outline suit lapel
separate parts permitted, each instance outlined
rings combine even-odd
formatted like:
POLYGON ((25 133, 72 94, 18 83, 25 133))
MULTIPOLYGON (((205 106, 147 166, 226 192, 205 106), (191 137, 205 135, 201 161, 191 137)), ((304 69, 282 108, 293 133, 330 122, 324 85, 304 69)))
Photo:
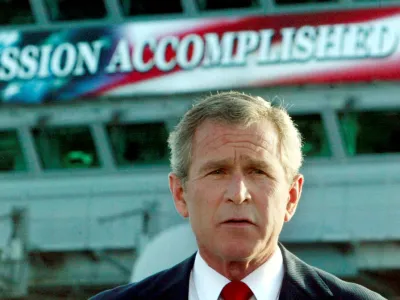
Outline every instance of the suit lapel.
POLYGON ((150 298, 160 300, 175 300, 177 299, 188 300, 189 290, 189 284, 190 276, 194 263, 196 253, 181 263, 174 267, 166 271, 162 276, 161 282, 158 283, 158 288, 150 298))
MULTIPOLYGON (((280 294, 279 300, 308 300, 312 299, 319 300, 333 299, 333 295, 331 291, 318 274, 314 268, 302 261, 290 252, 281 244, 279 244, 282 254, 285 271, 280 294)), ((189 293, 189 284, 190 276, 194 263, 196 253, 183 262, 168 270, 162 275, 163 279, 159 282, 157 292, 156 290, 150 299, 174 300, 178 299, 183 300, 187 300, 189 293)))
POLYGON ((288 281, 285 277, 284 279, 280 293, 279 300, 295 300, 310 299, 299 287, 289 280, 288 281))
POLYGON ((333 294, 329 288, 321 278, 313 267, 311 267, 284 248, 282 244, 278 244, 282 252, 285 271, 279 300, 325 299, 333 299, 333 294))

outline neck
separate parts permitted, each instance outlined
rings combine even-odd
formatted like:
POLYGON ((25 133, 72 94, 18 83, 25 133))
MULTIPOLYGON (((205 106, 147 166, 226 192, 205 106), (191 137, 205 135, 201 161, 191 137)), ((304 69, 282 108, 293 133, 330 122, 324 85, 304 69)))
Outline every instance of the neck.
POLYGON ((219 273, 231 281, 236 280, 241 280, 247 276, 263 264, 268 261, 275 252, 278 246, 276 244, 268 247, 261 253, 256 256, 251 257, 243 259, 241 258, 226 258, 209 253, 205 248, 199 247, 199 252, 204 261, 212 268, 219 273))

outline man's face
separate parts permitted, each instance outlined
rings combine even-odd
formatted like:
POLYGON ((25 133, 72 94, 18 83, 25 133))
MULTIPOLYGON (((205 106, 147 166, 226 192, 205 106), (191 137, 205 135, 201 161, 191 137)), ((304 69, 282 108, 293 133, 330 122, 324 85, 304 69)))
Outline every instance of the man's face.
POLYGON ((192 143, 192 160, 186 184, 183 189, 179 180, 172 174, 170 178, 170 185, 178 212, 183 216, 189 218, 202 254, 218 259, 237 261, 243 261, 261 258, 267 249, 271 250, 276 244, 284 222, 289 220, 294 213, 301 192, 302 176, 296 176, 294 183, 287 181, 285 173, 279 159, 278 136, 272 123, 265 121, 255 123, 248 127, 221 124, 210 121, 206 121, 197 128, 192 143))

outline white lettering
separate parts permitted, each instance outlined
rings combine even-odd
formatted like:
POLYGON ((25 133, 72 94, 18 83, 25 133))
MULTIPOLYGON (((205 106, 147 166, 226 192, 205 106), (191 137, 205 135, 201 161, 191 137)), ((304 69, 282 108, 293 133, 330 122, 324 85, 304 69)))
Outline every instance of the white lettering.
MULTIPOLYGON (((188 34, 181 39, 177 36, 167 36, 160 39, 152 38, 136 41, 134 45, 130 45, 127 39, 120 40, 111 54, 110 62, 105 66, 105 72, 109 73, 138 71, 147 72, 155 68, 166 73, 178 67, 184 70, 196 68, 201 64, 202 67, 233 66, 240 66, 245 65, 250 56, 257 55, 256 60, 258 64, 295 61, 304 62, 313 59, 323 60, 338 59, 358 59, 372 57, 378 58, 385 57, 396 51, 400 41, 395 28, 384 23, 376 24, 367 23, 365 24, 345 24, 314 26, 303 26, 299 28, 282 28, 280 32, 281 38, 281 43, 272 44, 275 34, 273 29, 235 31, 225 33, 188 34)), ((0 52, 0 80, 7 81, 18 79, 46 78, 52 75, 62 77, 73 75, 78 76, 98 73, 102 56, 102 50, 106 45, 102 39, 92 42, 64 43, 56 46, 46 44, 41 46, 29 45, 22 48, 12 47, 4 47, 0 52)))
POLYGON ((236 33, 234 32, 228 32, 224 34, 222 38, 222 54, 221 65, 224 66, 230 66, 234 64, 233 53, 234 46, 234 42, 236 37, 236 33))
POLYGON ((1 62, 0 75, 0 79, 6 81, 13 80, 16 75, 18 71, 19 67, 17 60, 18 57, 20 52, 18 48, 14 47, 9 47, 11 48, 5 48, 1 53, 0 64, 1 62))
POLYGON ((285 28, 281 30, 282 37, 281 50, 281 61, 287 61, 291 60, 293 43, 293 39, 295 32, 295 28, 285 28))
POLYGON ((255 31, 244 31, 238 33, 238 40, 236 56, 235 56, 234 60, 237 65, 245 65, 247 56, 257 48, 260 40, 259 34, 255 31))
POLYGON ((39 50, 37 46, 29 45, 22 49, 20 56, 20 63, 21 65, 19 69, 18 76, 19 78, 24 79, 31 79, 36 75, 38 68, 38 61, 37 61, 39 54, 39 50), (26 69, 23 68, 25 67, 26 69))
POLYGON ((358 34, 360 30, 360 26, 349 26, 344 37, 343 44, 344 45, 342 55, 343 58, 354 58, 355 56, 356 48, 357 46, 358 34))
POLYGON ((176 58, 171 58, 168 62, 167 59, 167 47, 170 45, 175 52, 176 50, 179 45, 179 41, 177 37, 173 36, 170 36, 163 39, 161 39, 156 50, 155 54, 155 58, 156 66, 162 71, 169 71, 173 69, 176 65, 176 58))
POLYGON ((293 60, 304 61, 310 60, 314 53, 314 48, 316 35, 316 31, 314 27, 310 26, 302 26, 296 34, 294 41, 293 54, 293 60))
POLYGON ((154 64, 154 59, 152 58, 148 61, 145 64, 144 59, 144 52, 147 44, 154 54, 154 52, 156 48, 156 41, 155 39, 151 39, 149 40, 138 42, 138 43, 133 52, 133 64, 136 70, 140 72, 146 72, 153 68, 154 64))
POLYGON ((56 48, 51 59, 50 65, 51 70, 53 74, 59 77, 64 77, 70 74, 74 67, 77 55, 76 49, 72 44, 68 43, 64 43, 56 48), (64 55, 65 57, 64 65, 62 65, 64 55))
POLYGON ((204 35, 205 43, 205 50, 203 63, 203 67, 212 67, 220 65, 225 66, 229 66, 234 63, 233 54, 234 43, 236 34, 233 31, 224 33, 220 42, 218 34, 214 33, 209 33, 204 35))
POLYGON ((128 41, 124 39, 123 39, 119 41, 119 42, 114 53, 113 54, 111 60, 109 64, 105 69, 107 73, 114 73, 118 71, 123 72, 127 72, 132 71, 133 68, 131 64, 129 53, 129 48, 128 41))
POLYGON ((184 37, 182 40, 177 52, 177 61, 179 66, 183 69, 191 69, 195 67, 200 63, 203 56, 204 50, 204 43, 201 37, 195 34, 191 34, 184 37), (189 48, 192 44, 192 55, 189 59, 189 48))
POLYGON ((272 38, 274 35, 274 30, 267 29, 269 30, 261 30, 260 33, 261 37, 260 41, 259 54, 258 63, 261 64, 269 63, 270 62, 270 58, 269 56, 271 49, 272 38))
POLYGON ((222 52, 221 45, 219 42, 219 38, 217 34, 215 33, 208 33, 204 35, 205 43, 205 51, 203 63, 203 67, 210 67, 219 65, 220 63, 222 52))
POLYGON ((372 28, 363 26, 364 27, 360 27, 357 33, 357 38, 355 41, 354 57, 358 57, 365 58, 369 56, 369 50, 367 46, 367 41, 372 30, 372 28))
POLYGON ((399 37, 394 30, 387 26, 383 24, 375 26, 370 36, 369 44, 370 54, 373 57, 385 57, 393 53, 397 47, 399 42, 399 37))
POLYGON ((104 45, 104 42, 98 40, 93 42, 93 50, 89 44, 90 43, 82 42, 78 43, 77 47, 78 49, 78 56, 76 66, 74 71, 74 75, 79 76, 83 75, 86 73, 83 65, 86 65, 87 69, 91 75, 97 72, 100 58, 101 49, 104 45))
POLYGON ((343 48, 344 34, 346 30, 346 25, 339 25, 331 26, 327 25, 323 25, 318 27, 318 37, 316 45, 316 58, 321 59, 333 59, 340 58, 341 54, 342 54, 343 48))
POLYGON ((52 45, 43 45, 41 48, 41 59, 40 59, 38 75, 40 78, 44 78, 49 76, 49 65, 50 57, 53 47, 52 45))

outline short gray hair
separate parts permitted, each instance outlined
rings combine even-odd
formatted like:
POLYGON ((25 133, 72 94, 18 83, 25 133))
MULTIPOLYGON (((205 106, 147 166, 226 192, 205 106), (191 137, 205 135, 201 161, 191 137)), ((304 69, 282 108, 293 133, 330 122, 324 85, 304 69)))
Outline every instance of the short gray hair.
POLYGON ((208 96, 195 103, 191 109, 187 111, 176 127, 169 135, 168 142, 171 152, 170 160, 172 171, 185 184, 187 179, 191 162, 193 137, 197 128, 206 120, 214 121, 225 124, 247 126, 263 120, 268 120, 272 122, 276 128, 278 135, 278 144, 280 160, 289 182, 291 182, 298 173, 303 161, 303 157, 301 149, 302 145, 302 139, 300 133, 291 118, 283 107, 273 107, 270 102, 260 97, 254 97, 250 95, 238 92, 232 91, 230 92, 223 92, 208 96))

